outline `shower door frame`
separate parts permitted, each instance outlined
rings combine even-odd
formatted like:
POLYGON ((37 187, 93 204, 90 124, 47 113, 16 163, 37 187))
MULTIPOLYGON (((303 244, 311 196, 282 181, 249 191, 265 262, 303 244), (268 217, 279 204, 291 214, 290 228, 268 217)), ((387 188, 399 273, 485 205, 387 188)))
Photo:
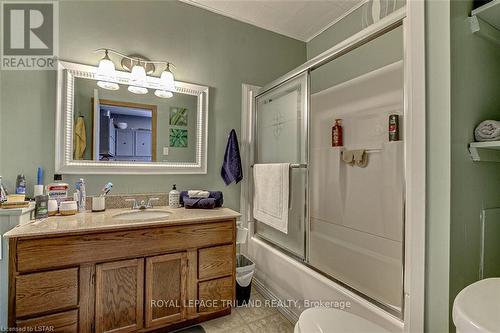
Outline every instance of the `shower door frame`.
MULTIPOLYGON (((297 76, 320 66, 399 26, 403 26, 404 68, 404 112, 406 119, 404 144, 405 150, 405 206, 403 280, 403 290, 402 319, 404 323, 404 332, 420 332, 424 330, 425 270, 425 248, 426 176, 426 112, 425 103, 426 99, 425 88, 425 4, 423 0, 407 1, 406 6, 317 56, 260 89, 255 86, 243 85, 242 118, 242 128, 255 128, 252 117, 255 112, 255 98, 260 95, 297 76)), ((253 222, 250 202, 252 197, 251 186, 251 176, 242 186, 242 207, 247 222, 253 222)), ((249 165, 253 163, 253 131, 251 130, 243 137, 248 153, 246 160, 247 174, 250 174, 249 165)), ((253 237, 253 229, 249 234, 253 237)), ((308 253, 306 248, 306 259, 308 253)))
MULTIPOLYGON (((304 212, 303 216, 304 220, 303 258, 289 249, 277 244, 269 238, 259 234, 257 236, 272 245, 277 247, 288 255, 306 264, 308 263, 309 257, 309 231, 310 227, 309 204, 309 163, 310 151, 309 147, 310 141, 310 89, 310 71, 306 70, 282 82, 278 85, 273 87, 265 92, 260 91, 255 95, 253 103, 255 108, 252 111, 251 119, 252 126, 251 130, 253 139, 251 143, 252 151, 252 166, 255 162, 258 150, 258 139, 256 134, 258 122, 257 107, 257 99, 265 94, 288 84, 293 81, 298 81, 300 86, 305 85, 303 94, 306 99, 300 102, 303 118, 299 124, 301 132, 305 133, 304 154, 306 161, 298 161, 299 165, 305 162, 306 167, 304 202, 304 212), (301 82, 303 80, 306 82, 301 82)), ((250 182, 250 191, 252 194, 252 203, 253 203, 253 188, 250 182)), ((251 233, 255 235, 255 228, 251 233)), ((293 172, 292 168, 289 172, 293 172)), ((253 209, 253 205, 249 207, 253 209)))

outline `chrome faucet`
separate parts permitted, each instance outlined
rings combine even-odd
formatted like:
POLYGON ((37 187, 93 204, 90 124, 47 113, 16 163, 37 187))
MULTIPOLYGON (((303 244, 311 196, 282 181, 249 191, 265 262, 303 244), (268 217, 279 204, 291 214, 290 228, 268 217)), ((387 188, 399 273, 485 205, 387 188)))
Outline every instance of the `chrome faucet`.
POLYGON ((137 200, 138 199, 133 198, 125 199, 125 201, 129 202, 133 202, 133 204, 131 208, 133 210, 143 210, 151 208, 153 208, 153 206, 152 202, 157 201, 160 199, 158 198, 149 198, 147 202, 147 204, 143 199, 139 204, 137 200))

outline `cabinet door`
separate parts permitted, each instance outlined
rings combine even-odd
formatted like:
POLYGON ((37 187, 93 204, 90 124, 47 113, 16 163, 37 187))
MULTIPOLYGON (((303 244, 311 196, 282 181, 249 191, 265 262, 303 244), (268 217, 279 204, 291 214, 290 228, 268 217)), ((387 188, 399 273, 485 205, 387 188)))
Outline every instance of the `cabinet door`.
POLYGON ((143 259, 134 259, 115 262, 105 263, 96 265, 95 327, 97 333, 106 332, 134 332, 143 327, 143 301, 144 263, 143 259))
POLYGON ((186 253, 177 253, 146 258, 146 284, 145 282, 146 294, 145 301, 146 327, 149 328, 184 319, 186 315, 185 310, 185 306, 187 287, 187 257, 186 253))
POLYGON ((119 156, 133 156, 134 154, 134 132, 130 130, 117 130, 116 133, 116 155, 119 156))
POLYGON ((234 286, 235 288, 233 277, 224 277, 226 278, 217 279, 201 282, 200 282, 198 287, 199 305, 199 313, 218 311, 230 306, 234 299, 234 286))
POLYGON ((151 131, 139 130, 138 129, 135 133, 135 155, 137 156, 144 157, 148 157, 152 156, 152 136, 151 131))

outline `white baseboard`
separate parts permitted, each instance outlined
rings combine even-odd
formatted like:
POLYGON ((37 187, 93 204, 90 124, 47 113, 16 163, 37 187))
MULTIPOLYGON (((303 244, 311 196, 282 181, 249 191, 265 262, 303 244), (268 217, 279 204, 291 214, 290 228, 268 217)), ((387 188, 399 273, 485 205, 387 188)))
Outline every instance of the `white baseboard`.
MULTIPOLYGON (((255 289, 265 298, 269 300, 278 302, 283 300, 276 295, 269 289, 258 279, 254 275, 252 283, 255 289)), ((299 318, 299 315, 293 311, 289 307, 279 306, 278 305, 277 310, 294 325, 295 325, 299 318)))

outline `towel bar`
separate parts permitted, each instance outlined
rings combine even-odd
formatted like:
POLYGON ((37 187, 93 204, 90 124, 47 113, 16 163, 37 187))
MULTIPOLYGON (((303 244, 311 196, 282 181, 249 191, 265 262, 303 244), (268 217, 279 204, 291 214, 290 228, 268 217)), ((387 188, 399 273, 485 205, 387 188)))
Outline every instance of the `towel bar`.
MULTIPOLYGON (((290 168, 306 168, 309 166, 306 164, 290 164, 290 168)), ((254 166, 255 165, 251 165, 252 169, 254 166)))

